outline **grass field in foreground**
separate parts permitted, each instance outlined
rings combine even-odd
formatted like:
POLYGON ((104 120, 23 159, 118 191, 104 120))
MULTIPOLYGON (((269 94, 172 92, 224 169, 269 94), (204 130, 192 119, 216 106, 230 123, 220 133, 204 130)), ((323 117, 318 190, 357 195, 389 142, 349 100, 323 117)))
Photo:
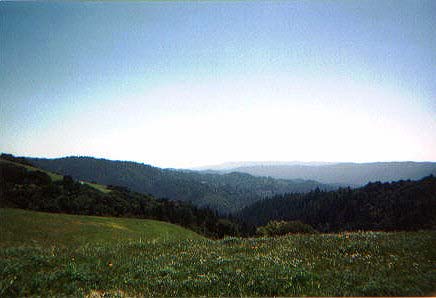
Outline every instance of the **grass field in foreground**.
MULTIPOLYGON (((1 211, 0 282, 0 297, 39 295, 108 296, 131 296, 135 295, 156 296, 296 296, 387 295, 391 296, 412 295, 430 295, 435 292, 436 276, 435 270, 436 256, 435 246, 436 231, 384 233, 380 232, 284 236, 279 238, 263 238, 247 239, 231 238, 215 241, 199 237, 155 237, 141 238, 141 224, 137 223, 130 226, 121 219, 101 219, 114 224, 128 227, 139 232, 124 239, 121 235, 111 238, 111 233, 118 233, 118 228, 97 224, 94 232, 69 237, 64 233, 81 233, 77 230, 66 228, 76 221, 95 222, 95 217, 76 216, 55 215, 7 209, 1 211), (50 217, 57 218, 50 223, 50 217), (28 234, 14 235, 19 232, 28 234)), ((143 233, 149 234, 145 224, 143 233)))

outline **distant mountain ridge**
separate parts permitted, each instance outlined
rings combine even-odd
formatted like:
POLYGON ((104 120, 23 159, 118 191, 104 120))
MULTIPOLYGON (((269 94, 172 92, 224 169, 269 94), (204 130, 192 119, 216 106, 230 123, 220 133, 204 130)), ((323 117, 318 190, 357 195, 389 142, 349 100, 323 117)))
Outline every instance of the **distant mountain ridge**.
POLYGON ((312 161, 308 162, 294 161, 244 161, 242 162, 227 162, 219 164, 195 167, 191 168, 191 170, 210 171, 233 171, 239 168, 257 166, 272 166, 293 165, 298 165, 317 166, 322 165, 335 164, 335 162, 326 162, 312 161))
POLYGON ((55 159, 26 158, 33 164, 41 168, 64 175, 70 175, 76 179, 96 182, 107 185, 117 185, 127 187, 134 191, 153 195, 158 198, 165 198, 183 201, 188 201, 200 207, 207 206, 224 213, 237 211, 263 198, 278 194, 294 192, 298 193, 307 192, 316 188, 327 190, 335 189, 335 187, 313 181, 308 181, 300 179, 290 180, 257 177, 244 173, 233 172, 216 174, 187 170, 163 169, 135 162, 121 161, 115 161, 104 159, 98 159, 90 157, 68 157, 55 159))
MULTIPOLYGON (((327 184, 337 184, 353 186, 361 186, 367 183, 379 181, 386 182, 411 179, 416 180, 429 175, 436 175, 436 162, 406 162, 385 162, 363 163, 304 163, 292 162, 287 164, 278 162, 272 163, 240 165, 236 167, 218 171, 223 172, 236 171, 262 177, 270 177, 280 179, 296 179, 313 180, 327 184)), ((214 171, 214 166, 209 168, 214 171)))

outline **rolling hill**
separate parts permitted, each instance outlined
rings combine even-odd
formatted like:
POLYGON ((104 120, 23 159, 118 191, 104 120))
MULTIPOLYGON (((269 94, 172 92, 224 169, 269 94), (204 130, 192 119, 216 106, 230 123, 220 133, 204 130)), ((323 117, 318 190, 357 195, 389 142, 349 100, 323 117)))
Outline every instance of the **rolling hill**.
MULTIPOLYGON (((11 164, 17 166, 22 167, 31 172, 34 172, 39 171, 44 173, 48 175, 53 182, 63 181, 63 175, 58 174, 35 167, 29 163, 24 159, 9 158, 5 158, 5 154, 0 157, 0 163, 4 163, 11 164)), ((95 189, 104 193, 106 193, 110 192, 110 188, 109 190, 106 185, 96 184, 98 183, 93 183, 85 181, 81 181, 81 183, 89 186, 95 189)))
POLYGON ((167 169, 163 169, 135 162, 117 161, 87 157, 67 157, 55 159, 26 158, 33 164, 43 169, 66 175, 70 175, 76 179, 96 182, 102 184, 123 186, 137 192, 150 194, 158 198, 166 198, 183 201, 188 201, 199 207, 207 206, 223 213, 235 212, 263 198, 277 194, 296 192, 307 192, 316 188, 329 190, 335 187, 313 181, 298 179, 292 180, 276 179, 264 177, 255 177, 248 174, 235 172, 223 174, 204 173, 196 171, 167 169))
MULTIPOLYGON (((376 181, 387 182, 410 179, 415 180, 420 179, 431 174, 436 175, 436 162, 387 162, 365 163, 335 163, 331 164, 327 163, 293 163, 289 164, 277 163, 251 164, 249 163, 245 165, 242 162, 235 167, 226 168, 223 170, 222 166, 217 167, 223 173, 231 171, 235 171, 261 177, 270 177, 278 179, 300 179, 313 180, 328 184, 335 184, 353 186, 361 186, 367 183, 376 181)), ((208 167, 212 170, 216 169, 213 167, 208 167)))
POLYGON ((172 224, 160 221, 144 219, 123 218, 92 216, 86 216, 63 214, 57 214, 24 210, 5 208, 0 208, 0 246, 14 245, 25 242, 31 239, 33 245, 48 246, 52 245, 74 247, 85 245, 90 242, 96 245, 99 243, 110 243, 114 244, 130 241, 165 241, 195 239, 202 239, 203 237, 196 233, 188 229, 172 224))
POLYGON ((331 234, 291 235, 275 238, 229 238, 218 240, 205 239, 190 231, 167 223, 145 220, 52 214, 11 209, 0 209, 0 297, 206 297, 339 296, 410 296, 431 295, 435 289, 434 258, 435 231, 385 233, 379 232, 331 234))
MULTIPOLYGON (((350 232, 335 234, 296 234, 279 237, 242 238, 228 237, 218 240, 207 239, 188 229, 160 221, 145 219, 63 214, 62 210, 89 214, 101 212, 114 216, 157 215, 189 220, 205 227, 222 224, 213 213, 204 212, 184 203, 162 200, 129 191, 121 187, 109 186, 103 191, 84 182, 75 181, 68 176, 61 176, 24 164, 19 159, 13 162, 0 160, 0 207, 10 204, 25 204, 29 208, 58 212, 57 214, 6 208, 0 208, 0 297, 69 296, 78 297, 193 296, 374 296, 408 296, 431 295, 435 290, 434 257, 435 231, 399 232, 350 232)), ((428 177, 420 181, 402 181, 391 184, 374 183, 366 186, 367 191, 344 189, 333 192, 313 191, 307 194, 295 194, 282 196, 290 205, 271 205, 279 212, 295 210, 299 212, 306 201, 322 203, 310 205, 317 212, 325 207, 328 214, 344 220, 341 206, 354 206, 360 215, 358 222, 372 221, 371 216, 383 213, 379 207, 388 208, 399 206, 400 214, 413 214, 411 224, 434 214, 435 177, 428 177)), ((258 208, 258 204, 279 201, 277 197, 255 203, 256 210, 269 216, 271 210, 258 208)))
POLYGON ((174 223, 193 230, 209 237, 222 237, 226 235, 238 235, 246 233, 242 226, 228 218, 218 216, 213 210, 196 207, 187 202, 157 199, 151 196, 130 191, 126 188, 117 186, 108 186, 82 181, 77 181, 68 176, 63 176, 31 166, 25 160, 3 155, 0 159, 0 207, 7 208, 17 208, 68 214, 126 217, 153 219, 174 223))

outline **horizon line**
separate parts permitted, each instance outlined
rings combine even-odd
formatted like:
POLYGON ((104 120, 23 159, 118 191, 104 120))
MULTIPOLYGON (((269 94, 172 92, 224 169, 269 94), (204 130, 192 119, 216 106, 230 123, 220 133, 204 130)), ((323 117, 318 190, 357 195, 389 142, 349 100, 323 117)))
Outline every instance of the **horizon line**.
POLYGON ((250 164, 250 163, 254 164, 249 166, 262 166, 260 165, 273 166, 286 165, 290 166, 294 165, 299 166, 322 166, 340 164, 366 164, 389 163, 436 163, 436 161, 425 160, 421 161, 413 160, 401 160, 367 161, 360 162, 354 161, 313 161, 291 160, 287 161, 279 160, 261 160, 257 161, 253 160, 242 161, 244 160, 236 161, 229 161, 220 163, 187 167, 164 167, 145 162, 145 161, 121 159, 86 155, 68 155, 53 157, 44 157, 32 155, 21 155, 2 151, 1 154, 9 154, 18 157, 27 158, 50 159, 77 158, 89 158, 119 162, 129 162, 136 163, 164 169, 180 169, 200 171, 205 170, 214 170, 213 167, 226 167, 231 170, 231 164, 236 164, 234 168, 243 167, 245 165, 236 165, 245 163, 250 164))

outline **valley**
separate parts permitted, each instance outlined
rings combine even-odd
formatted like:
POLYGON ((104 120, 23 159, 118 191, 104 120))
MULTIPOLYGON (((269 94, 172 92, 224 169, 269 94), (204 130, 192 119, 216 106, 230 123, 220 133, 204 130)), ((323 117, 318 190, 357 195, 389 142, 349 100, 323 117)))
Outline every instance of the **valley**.
MULTIPOLYGON (((35 167, 32 161, 3 154, 0 163, 0 295, 13 297, 46 295, 55 296, 115 297, 149 296, 360 296, 385 295, 389 296, 428 295, 435 291, 436 277, 433 270, 435 257, 434 203, 436 198, 436 180, 432 175, 417 181, 403 181, 391 183, 371 183, 359 189, 342 188, 336 191, 323 191, 318 188, 309 192, 278 195, 260 200, 227 218, 218 216, 214 211, 193 206, 189 204, 132 192, 123 186, 105 185, 75 179, 35 167), (267 236, 259 231, 269 220, 302 220, 305 224, 297 224, 289 231, 270 231, 267 236), (383 217, 370 218, 377 214, 383 217)), ((239 175, 226 175, 226 179, 235 178, 238 185, 239 175)))
POLYGON ((98 159, 90 157, 68 157, 57 159, 27 158, 31 163, 43 169, 63 175, 70 175, 75 179, 95 182, 106 185, 117 185, 126 187, 134 191, 152 195, 157 198, 164 198, 189 202, 200 207, 209 207, 223 213, 230 213, 240 210, 258 200, 273 195, 294 192, 308 192, 316 188, 327 190, 332 190, 338 187, 311 181, 298 179, 292 180, 276 179, 265 177, 255 177, 248 174, 236 172, 221 174, 204 173, 196 171, 186 170, 164 169, 140 163, 125 161, 115 161, 104 159, 98 159))
POLYGON ((435 0, 233 1, 0 1, 0 298, 45 297, 97 298, 160 297, 367 297, 436 296, 436 84, 435 0))

